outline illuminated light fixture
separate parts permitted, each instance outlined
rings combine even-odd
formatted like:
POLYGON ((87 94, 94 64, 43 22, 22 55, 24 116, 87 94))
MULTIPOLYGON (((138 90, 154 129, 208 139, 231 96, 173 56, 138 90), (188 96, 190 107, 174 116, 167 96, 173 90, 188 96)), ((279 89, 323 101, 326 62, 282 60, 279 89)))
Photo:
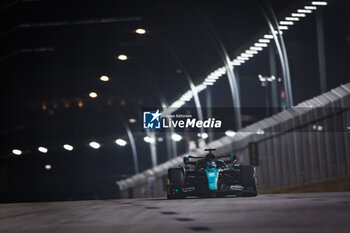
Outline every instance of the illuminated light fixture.
POLYGON ((235 59, 231 62, 234 63, 241 63, 241 64, 245 63, 245 60, 241 60, 235 59))
POLYGON ((214 75, 218 76, 218 77, 222 76, 225 72, 223 72, 218 70, 214 72, 214 75))
POLYGON ((192 96, 183 96, 179 99, 182 101, 187 102, 185 101, 190 101, 192 98, 192 96))
POLYGON ((216 80, 220 78, 217 76, 210 75, 206 77, 208 78, 206 79, 216 80))
POLYGON ((83 101, 79 100, 78 103, 78 107, 81 108, 82 108, 84 104, 83 105, 83 101))
POLYGON ((63 147, 65 150, 71 151, 75 148, 74 147, 68 144, 64 144, 63 147))
POLYGON ((100 148, 100 144, 94 141, 93 141, 89 143, 90 144, 88 145, 94 149, 99 149, 100 148))
POLYGON ((247 57, 246 57, 239 56, 235 59, 240 60, 245 60, 243 61, 248 60, 250 59, 247 57))
POLYGON ((209 86, 213 85, 215 83, 211 82, 208 82, 207 81, 203 82, 204 85, 209 86))
POLYGON ((291 21, 280 21, 280 24, 283 25, 292 25, 295 24, 291 21))
POLYGON ((102 75, 100 78, 100 80, 105 82, 109 81, 109 77, 105 75, 102 75))
POLYGON ((202 133, 200 133, 199 136, 200 137, 204 139, 207 139, 208 138, 208 134, 204 132, 202 133))
POLYGON ((49 164, 46 164, 45 166, 45 170, 51 170, 52 168, 53 167, 49 164))
POLYGON ((260 51, 264 50, 260 47, 253 46, 249 48, 251 50, 260 51))
POLYGON ((145 142, 150 143, 155 143, 155 139, 153 137, 145 136, 144 139, 145 142))
POLYGON ((38 146, 38 151, 42 153, 47 153, 48 151, 48 149, 44 147, 40 146, 39 148, 38 146))
POLYGON ((139 28, 134 31, 138 34, 146 34, 146 30, 141 28, 139 28))
POLYGON ((186 103, 182 100, 178 100, 174 102, 170 107, 171 108, 178 108, 184 105, 186 103))
POLYGON ((305 6, 304 8, 308 10, 315 10, 318 8, 315 6, 305 6))
MULTIPOLYGON (((198 93, 199 93, 207 88, 207 86, 203 83, 207 81, 203 80, 203 82, 196 86, 194 88, 197 94, 198 93)), ((193 96, 192 94, 191 96, 185 97, 180 98, 179 100, 182 101, 181 99, 187 99, 191 100, 193 96)), ((174 104, 176 101, 173 103, 174 104)))
POLYGON ((120 56, 119 54, 117 58, 120 60, 124 61, 128 59, 128 57, 126 55, 122 54, 120 56))
POLYGON ((244 60, 233 59, 235 60, 231 61, 231 65, 240 65, 244 63, 246 61, 244 60))
POLYGON ((207 76, 207 78, 214 79, 219 79, 220 77, 220 76, 213 73, 211 73, 211 74, 207 76))
POLYGON ((220 74, 216 71, 213 72, 209 75, 216 76, 220 76, 220 74))
POLYGON ((174 140, 176 142, 180 141, 182 138, 182 136, 178 134, 175 133, 171 135, 172 140, 174 140))
POLYGON ((266 47, 269 46, 265 43, 255 43, 254 46, 259 47, 266 47))
POLYGON ((221 67, 214 71, 213 73, 219 75, 220 76, 226 73, 226 67, 224 66, 225 67, 221 67))
POLYGON ((164 139, 162 137, 158 137, 157 140, 159 142, 163 142, 164 139))
POLYGON ((220 69, 219 71, 218 69, 218 72, 220 75, 221 76, 225 74, 226 74, 226 67, 224 70, 220 69))
POLYGON ((233 61, 235 62, 231 62, 231 65, 236 66, 241 66, 239 65, 243 64, 237 61, 233 61))
POLYGON ((312 11, 310 10, 302 9, 298 9, 298 13, 312 13, 312 11))
POLYGON ((242 53, 241 56, 242 57, 247 57, 245 58, 253 57, 253 55, 251 54, 242 53))
MULTIPOLYGON (((278 35, 280 33, 278 31, 274 30, 274 35, 278 35)), ((283 31, 281 31, 281 36, 283 33, 283 31)))
POLYGON ((211 73, 206 77, 209 77, 217 79, 219 78, 219 75, 217 75, 213 72, 211 73))
POLYGON ((94 98, 96 98, 98 96, 96 92, 90 92, 89 95, 89 97, 94 98))
POLYGON ((218 79, 219 78, 227 72, 221 69, 219 69, 213 72, 209 75, 210 77, 218 79))
POLYGON ((183 106, 185 103, 185 101, 180 100, 176 101, 177 103, 177 105, 183 106))
POLYGON ((264 130, 260 129, 259 128, 256 132, 256 134, 261 135, 263 135, 265 133, 264 130))
POLYGON ((266 78, 264 77, 260 74, 259 73, 258 77, 261 82, 266 82, 266 78))
POLYGON ((144 139, 145 142, 150 143, 150 139, 152 139, 148 136, 145 136, 144 139))
POLYGON ((268 39, 273 39, 273 35, 269 34, 267 34, 263 36, 265 37, 263 38, 268 39))
POLYGON ((288 26, 279 26, 279 29, 282 30, 288 30, 288 26))
POLYGON ((222 75, 219 75, 214 72, 213 72, 207 76, 213 78, 217 79, 222 75))
POLYGON ((292 15, 291 13, 292 17, 306 17, 306 15, 301 13, 292 13, 292 15))
POLYGON ((227 136, 234 137, 236 134, 237 133, 231 130, 227 130, 226 132, 225 130, 225 135, 227 136))
POLYGON ((254 50, 246 50, 245 53, 248 54, 258 54, 258 51, 254 50))
POLYGON ((208 79, 216 80, 220 78, 221 76, 211 74, 207 76, 207 80, 208 79))
POLYGON ((324 6, 328 4, 327 2, 323 1, 314 1, 313 0, 312 5, 315 5, 318 6, 316 5, 320 6, 324 6))
POLYGON ((216 79, 207 79, 209 78, 205 79, 205 82, 210 82, 215 83, 216 81, 216 79))
POLYGON ((14 155, 21 155, 22 153, 22 151, 18 149, 13 149, 12 152, 14 155))
POLYGON ((116 139, 115 142, 116 144, 123 147, 127 145, 127 142, 125 140, 121 139, 116 139))
POLYGON ((268 39, 259 39, 259 42, 262 43, 269 43, 271 41, 268 39))
POLYGON ((195 88, 198 93, 202 91, 208 87, 202 83, 203 84, 198 84, 200 85, 196 86, 196 88, 195 88))
POLYGON ((127 120, 130 122, 128 123, 133 123, 131 124, 136 123, 136 119, 135 118, 131 118, 127 120))
POLYGON ((299 18, 295 17, 286 17, 285 19, 289 21, 299 21, 299 18))
POLYGON ((265 77, 260 74, 259 73, 258 77, 261 82, 267 82, 265 81, 271 82, 275 80, 276 80, 275 76, 273 75, 266 77, 265 77))

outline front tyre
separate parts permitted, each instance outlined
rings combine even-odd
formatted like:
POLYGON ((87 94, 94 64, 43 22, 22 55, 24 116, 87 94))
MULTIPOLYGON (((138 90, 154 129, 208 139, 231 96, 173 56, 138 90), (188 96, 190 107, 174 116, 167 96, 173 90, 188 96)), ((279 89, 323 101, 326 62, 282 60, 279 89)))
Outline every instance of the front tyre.
POLYGON ((170 199, 178 199, 186 197, 182 191, 182 190, 184 186, 184 173, 182 168, 170 168, 168 171, 168 177, 167 194, 167 198, 170 199))

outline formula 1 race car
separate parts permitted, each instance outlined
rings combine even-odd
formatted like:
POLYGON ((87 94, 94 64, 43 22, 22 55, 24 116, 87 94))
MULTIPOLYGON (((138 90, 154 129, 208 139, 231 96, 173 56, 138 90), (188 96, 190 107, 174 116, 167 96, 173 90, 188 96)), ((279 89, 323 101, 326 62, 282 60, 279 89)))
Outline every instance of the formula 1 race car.
POLYGON ((242 165, 237 162, 237 157, 233 155, 221 156, 217 156, 212 153, 216 149, 204 149, 209 152, 205 157, 196 157, 188 156, 184 157, 184 165, 177 168, 172 168, 168 169, 167 194, 168 199, 175 199, 184 198, 187 196, 220 197, 228 195, 233 195, 247 197, 252 197, 257 196, 257 191, 255 177, 255 170, 253 166, 247 165, 242 165))

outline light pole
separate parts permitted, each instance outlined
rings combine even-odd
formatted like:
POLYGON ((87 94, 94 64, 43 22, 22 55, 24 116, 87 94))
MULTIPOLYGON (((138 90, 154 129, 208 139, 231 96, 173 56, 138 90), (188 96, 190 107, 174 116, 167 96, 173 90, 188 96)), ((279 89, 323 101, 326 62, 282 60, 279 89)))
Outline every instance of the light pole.
MULTIPOLYGON (((273 113, 277 113, 278 111, 279 104, 278 103, 278 89, 277 82, 272 82, 271 85, 271 96, 273 113)), ((276 77, 277 73, 275 55, 275 51, 273 46, 269 46, 269 55, 270 71, 270 75, 276 77)))
POLYGON ((134 168, 135 174, 139 173, 138 158, 138 157, 135 140, 131 130, 129 126, 118 109, 116 112, 120 119, 123 125, 129 139, 132 152, 133 158, 134 168))
MULTIPOLYGON (((272 88, 272 85, 276 85, 276 78, 274 75, 268 76, 262 76, 260 73, 258 76, 260 83, 261 81, 261 86, 265 88, 265 99, 266 113, 266 117, 269 117, 270 114, 269 109, 269 92, 268 88, 270 83, 272 88)), ((273 99, 275 98, 275 94, 271 87, 271 98, 273 99)))
POLYGON ((231 61, 227 51, 218 34, 217 33, 215 28, 205 13, 193 3, 188 1, 188 2, 194 9, 198 11, 204 20, 204 26, 202 20, 199 19, 190 15, 192 17, 198 20, 203 27, 208 33, 215 42, 215 44, 217 47, 220 55, 225 66, 230 89, 232 97, 233 104, 234 110, 234 115, 236 126, 236 130, 242 129, 241 112, 241 106, 239 93, 238 88, 237 79, 236 79, 231 61))
POLYGON ((284 42, 281 30, 280 29, 277 19, 272 8, 268 2, 266 2, 267 7, 269 12, 270 12, 272 19, 272 21, 269 17, 269 16, 264 9, 260 4, 258 5, 264 16, 267 22, 267 23, 272 35, 275 42, 276 47, 279 54, 280 61, 283 74, 284 82, 283 82, 286 95, 286 100, 287 108, 289 108, 293 106, 292 88, 291 85, 289 66, 286 48, 284 42), (276 29, 274 27, 275 25, 276 29))
POLYGON ((325 50, 324 34, 323 23, 323 18, 322 9, 319 9, 316 13, 316 23, 317 39, 318 57, 319 67, 320 81, 320 85, 321 93, 323 93, 327 91, 327 86, 326 69, 325 50))

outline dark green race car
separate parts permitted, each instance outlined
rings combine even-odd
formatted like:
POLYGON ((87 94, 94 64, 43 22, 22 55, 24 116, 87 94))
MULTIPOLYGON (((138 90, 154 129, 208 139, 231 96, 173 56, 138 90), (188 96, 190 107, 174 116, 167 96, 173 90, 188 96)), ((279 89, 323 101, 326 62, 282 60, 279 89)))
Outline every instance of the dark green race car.
POLYGON ((220 197, 228 195, 232 195, 248 197, 253 197, 257 196, 256 180, 255 175, 255 167, 248 165, 242 165, 237 162, 237 157, 233 155, 221 156, 217 156, 212 153, 216 149, 205 149, 209 153, 204 157, 196 157, 188 156, 184 157, 184 165, 176 168, 170 168, 168 171, 168 176, 167 195, 168 199, 173 199, 184 198, 188 196, 220 197))

